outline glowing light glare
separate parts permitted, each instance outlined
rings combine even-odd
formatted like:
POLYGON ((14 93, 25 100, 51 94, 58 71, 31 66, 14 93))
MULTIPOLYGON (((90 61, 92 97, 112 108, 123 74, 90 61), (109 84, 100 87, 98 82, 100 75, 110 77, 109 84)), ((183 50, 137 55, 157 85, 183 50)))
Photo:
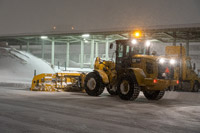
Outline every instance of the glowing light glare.
POLYGON ((137 42, 136 38, 135 40, 134 38, 131 42, 132 44, 136 44, 137 42))
POLYGON ((139 37, 140 35, 139 31, 138 33, 137 31, 135 34, 136 37, 139 37))
POLYGON ((84 42, 87 43, 88 43, 88 40, 84 39, 84 42))
POLYGON ((139 31, 135 31, 133 34, 133 35, 135 38, 139 38, 141 36, 141 32, 139 31))
POLYGON ((172 59, 170 60, 170 64, 172 64, 172 65, 176 63, 176 60, 172 59))
POLYGON ((49 37, 47 36, 42 36, 39 38, 43 39, 47 39, 49 37))
POLYGON ((83 34, 82 36, 83 38, 87 38, 90 37, 90 34, 83 34))
POLYGON ((164 57, 163 59, 162 57, 159 61, 159 63, 163 64, 165 61, 164 57))
POLYGON ((150 41, 147 40, 145 43, 145 44, 148 48, 151 44, 150 41))

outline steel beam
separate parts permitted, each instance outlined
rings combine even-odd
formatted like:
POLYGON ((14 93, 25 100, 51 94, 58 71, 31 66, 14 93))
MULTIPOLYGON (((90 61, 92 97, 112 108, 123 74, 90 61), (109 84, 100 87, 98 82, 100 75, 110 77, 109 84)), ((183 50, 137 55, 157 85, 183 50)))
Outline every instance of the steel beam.
POLYGON ((109 41, 110 40, 106 39, 105 52, 106 56, 106 60, 110 59, 109 58, 109 41))
POLYGON ((69 50, 70 44, 71 43, 67 42, 66 49, 66 67, 69 67, 69 50))
POLYGON ((81 51, 80 64, 81 70, 83 68, 84 64, 84 41, 82 39, 81 44, 81 51))
POLYGON ((96 42, 95 45, 96 45, 95 48, 95 56, 98 57, 98 42, 96 42))
POLYGON ((43 39, 42 44, 42 49, 41 53, 42 55, 42 59, 44 59, 44 44, 45 46, 44 41, 43 39))
POLYGON ((52 41, 51 54, 51 65, 54 67, 55 53, 55 42, 53 37, 52 41))
POLYGON ((91 66, 89 67, 93 68, 93 64, 94 56, 94 40, 91 40, 91 49, 90 58, 91 66))

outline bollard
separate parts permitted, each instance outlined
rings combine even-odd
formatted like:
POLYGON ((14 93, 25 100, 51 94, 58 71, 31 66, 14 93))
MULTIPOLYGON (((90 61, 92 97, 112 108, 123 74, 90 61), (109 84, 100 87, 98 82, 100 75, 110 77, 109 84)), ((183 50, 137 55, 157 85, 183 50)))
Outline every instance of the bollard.
POLYGON ((60 69, 59 62, 58 60, 58 69, 60 69))
POLYGON ((65 72, 66 70, 66 61, 65 63, 65 72))
POLYGON ((34 76, 36 76, 36 70, 34 70, 34 76))

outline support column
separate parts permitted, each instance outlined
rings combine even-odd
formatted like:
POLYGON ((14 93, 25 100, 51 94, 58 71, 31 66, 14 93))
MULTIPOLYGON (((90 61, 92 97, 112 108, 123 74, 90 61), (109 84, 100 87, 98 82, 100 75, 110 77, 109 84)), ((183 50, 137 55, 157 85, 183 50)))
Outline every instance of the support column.
POLYGON ((94 63, 93 65, 94 55, 94 40, 91 40, 91 49, 90 58, 91 62, 90 60, 91 64, 91 68, 93 68, 94 63))
POLYGON ((31 51, 29 50, 29 46, 30 42, 28 40, 27 45, 27 52, 31 51))
POLYGON ((43 39, 42 44, 42 49, 41 53, 42 55, 42 59, 44 59, 44 44, 45 46, 44 41, 43 39))
POLYGON ((186 45, 186 55, 189 56, 189 32, 187 32, 187 36, 186 45))
POLYGON ((55 42, 53 37, 52 42, 51 55, 51 63, 54 68, 54 62, 55 56, 54 58, 55 52, 55 42))
POLYGON ((20 43, 20 50, 22 50, 22 43, 20 43))
POLYGON ((95 56, 98 57, 98 42, 96 42, 95 46, 96 44, 95 49, 95 56))
POLYGON ((106 46, 105 48, 106 60, 110 59, 109 58, 109 42, 107 38, 106 40, 106 46))
POLYGON ((81 70, 83 68, 84 62, 84 41, 82 39, 81 44, 81 55, 80 60, 81 58, 80 64, 81 70))
POLYGON ((173 32, 173 46, 176 46, 176 32, 173 32))
POLYGON ((71 43, 67 42, 66 49, 66 67, 69 67, 69 48, 70 44, 71 43))

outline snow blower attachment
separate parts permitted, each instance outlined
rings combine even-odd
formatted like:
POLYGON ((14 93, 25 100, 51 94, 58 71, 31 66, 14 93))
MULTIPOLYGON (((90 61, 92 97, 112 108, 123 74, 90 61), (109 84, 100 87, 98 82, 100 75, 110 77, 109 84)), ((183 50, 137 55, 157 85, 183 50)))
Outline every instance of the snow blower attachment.
POLYGON ((81 87, 82 88, 85 76, 85 74, 84 73, 80 73, 76 72, 76 73, 69 72, 63 73, 65 72, 59 72, 61 73, 49 74, 45 73, 34 76, 33 80, 32 81, 31 91, 61 91, 59 90, 67 91, 72 90, 81 91, 81 87))

